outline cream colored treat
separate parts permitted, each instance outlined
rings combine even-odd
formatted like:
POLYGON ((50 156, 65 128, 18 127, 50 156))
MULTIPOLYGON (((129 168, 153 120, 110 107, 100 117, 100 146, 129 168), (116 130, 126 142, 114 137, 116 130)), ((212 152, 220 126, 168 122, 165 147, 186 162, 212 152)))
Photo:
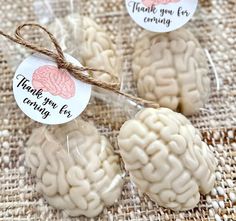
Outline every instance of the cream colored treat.
POLYGON ((32 172, 37 178, 37 183, 36 188, 45 198, 49 204, 56 208, 65 210, 71 216, 75 216, 84 215, 88 217, 94 217, 101 213, 104 207, 112 205, 120 196, 123 183, 119 163, 119 158, 113 153, 112 148, 108 140, 99 134, 96 128, 92 125, 82 120, 78 120, 68 124, 56 127, 51 133, 44 127, 35 129, 27 144, 26 163, 30 167, 32 172))
POLYGON ((176 31, 168 33, 160 34, 144 31, 141 34, 135 45, 133 57, 133 70, 138 90, 139 96, 145 99, 158 102, 163 107, 167 107, 175 111, 180 111, 185 115, 189 115, 193 114, 203 107, 208 99, 210 91, 210 80, 207 75, 208 71, 208 66, 206 58, 202 49, 199 43, 192 33, 184 29, 180 29, 176 31))
MULTIPOLYGON (((118 77, 120 62, 118 57, 116 53, 116 49, 115 45, 111 40, 109 35, 97 24, 91 19, 87 17, 82 17, 76 14, 71 14, 64 18, 58 19, 49 25, 49 29, 56 37, 58 39, 63 51, 69 53, 76 58, 79 59, 83 66, 87 66, 92 68, 104 70, 118 77)), ((100 80, 108 82, 111 81, 111 75, 95 72, 94 73, 96 78, 100 80)))
POLYGON ((213 187, 215 180, 216 161, 213 155, 210 151, 206 143, 202 142, 200 134, 183 115, 176 113, 169 109, 165 108, 155 109, 147 108, 138 113, 134 119, 127 121, 122 127, 118 139, 120 150, 126 168, 129 172, 132 180, 142 192, 147 194, 150 198, 161 206, 177 211, 188 210, 193 208, 199 203, 200 193, 205 194, 209 193, 213 187))

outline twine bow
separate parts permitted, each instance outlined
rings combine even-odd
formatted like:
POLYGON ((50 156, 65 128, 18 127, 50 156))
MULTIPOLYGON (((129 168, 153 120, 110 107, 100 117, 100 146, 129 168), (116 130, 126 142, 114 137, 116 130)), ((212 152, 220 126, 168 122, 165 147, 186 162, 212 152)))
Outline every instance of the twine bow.
POLYGON ((147 106, 157 108, 160 106, 156 103, 142 99, 120 91, 119 88, 119 79, 115 76, 107 71, 93 68, 76 66, 66 60, 64 56, 63 52, 58 42, 51 32, 50 32, 44 27, 38 24, 30 23, 26 23, 21 25, 16 29, 15 34, 15 38, 9 35, 0 30, 0 35, 1 35, 18 44, 25 46, 25 47, 50 57, 56 61, 58 68, 65 69, 73 76, 77 79, 81 81, 113 92, 124 96, 137 103, 143 106, 147 106), (40 29, 44 31, 49 37, 56 50, 56 52, 49 50, 46 48, 42 47, 24 39, 21 33, 22 28, 27 27, 35 27, 40 29), (95 72, 106 73, 112 77, 112 82, 106 82, 98 80, 91 76, 83 73, 87 71, 91 72, 95 72))

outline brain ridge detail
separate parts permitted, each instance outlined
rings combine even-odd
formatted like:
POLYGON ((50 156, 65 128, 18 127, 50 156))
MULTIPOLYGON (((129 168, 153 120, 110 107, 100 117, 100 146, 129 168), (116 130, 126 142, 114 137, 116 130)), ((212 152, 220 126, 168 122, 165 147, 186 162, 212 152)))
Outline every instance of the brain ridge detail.
POLYGON ((119 198, 122 187, 122 179, 118 156, 114 155, 110 144, 106 138, 100 135, 94 126, 81 120, 76 120, 76 122, 67 125, 57 126, 53 131, 49 131, 45 127, 36 129, 28 142, 28 149, 26 155, 26 159, 27 165, 31 168, 32 174, 36 175, 37 181, 36 189, 45 197, 49 204, 59 209, 63 209, 71 216, 84 215, 88 217, 93 217, 98 215, 105 206, 110 206, 119 198), (34 141, 36 133, 41 135, 34 141), (65 134, 70 138, 68 143, 65 134))
POLYGON ((207 75, 208 71, 208 65, 203 51, 200 46, 199 42, 195 38, 192 33, 184 29, 182 29, 169 33, 161 34, 151 33, 145 31, 142 32, 139 39, 135 45, 133 57, 133 67, 134 77, 137 83, 138 95, 146 99, 159 102, 161 106, 181 111, 184 115, 191 115, 200 109, 206 102, 209 96, 210 81, 207 75), (157 79, 167 79, 164 83, 157 79), (172 87, 175 81, 175 89, 172 87), (148 87, 150 83, 153 87, 148 87), (190 85, 190 90, 188 89, 188 85, 190 85), (182 75, 186 75, 186 77, 182 77, 182 75))
MULTIPOLYGON (((91 19, 85 16, 80 16, 76 14, 70 14, 64 18, 58 19, 54 22, 49 25, 49 30, 54 33, 57 39, 59 39, 63 50, 73 55, 74 57, 79 59, 82 65, 94 68, 99 69, 105 70, 117 76, 119 72, 120 60, 117 54, 115 45, 110 38, 110 36, 96 23, 91 19)), ((93 76, 100 80, 108 82, 112 80, 110 75, 105 73, 95 72, 93 76)))
POLYGON ((200 197, 200 193, 207 194, 214 185, 215 177, 214 173, 216 166, 215 158, 208 148, 206 144, 202 142, 199 132, 194 128, 186 118, 165 108, 158 109, 160 110, 148 109, 144 110, 137 114, 134 120, 126 122, 122 127, 118 138, 118 142, 121 150, 121 155, 125 163, 126 170, 129 170, 131 178, 141 191, 147 194, 152 200, 156 201, 159 205, 170 208, 175 211, 192 209, 199 201, 200 197), (140 126, 140 130, 142 130, 148 137, 149 133, 154 134, 152 137, 152 142, 139 141, 140 139, 145 140, 145 136, 141 138, 137 132, 137 122, 140 126), (157 127, 149 124, 150 120, 154 124, 159 124, 157 127), (164 199, 167 194, 171 194, 170 198, 164 199), (131 151, 134 147, 136 154, 131 151), (133 148, 128 147, 128 143, 133 148), (132 133, 135 135, 130 135, 132 133))

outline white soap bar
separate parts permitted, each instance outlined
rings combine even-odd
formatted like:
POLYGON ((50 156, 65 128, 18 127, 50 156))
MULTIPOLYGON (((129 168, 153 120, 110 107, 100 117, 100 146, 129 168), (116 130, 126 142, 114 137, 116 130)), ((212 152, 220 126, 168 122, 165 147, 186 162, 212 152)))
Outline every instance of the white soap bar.
POLYGON ((134 77, 137 83, 137 87, 139 96, 148 100, 154 101, 158 103, 163 107, 169 108, 175 111, 181 112, 185 115, 189 115, 193 114, 203 107, 208 99, 210 91, 210 80, 208 76, 208 65, 206 57, 199 43, 192 33, 184 29, 180 29, 169 33, 162 33, 162 34, 143 31, 139 37, 135 44, 133 58, 133 67, 134 77))
POLYGON ((172 111, 166 108, 155 109, 147 108, 138 113, 135 118, 124 123, 119 133, 118 140, 121 155, 125 163, 125 167, 129 172, 132 180, 142 192, 147 194, 150 198, 161 206, 177 211, 188 210, 193 208, 198 204, 200 197, 200 193, 205 194, 209 193, 213 187, 215 180, 216 161, 213 154, 210 151, 206 143, 202 142, 200 132, 192 126, 189 120, 181 114, 172 111))
MULTIPOLYGON (((48 26, 49 30, 55 35, 61 46, 63 50, 76 58, 80 61, 83 66, 104 70, 118 77, 119 70, 120 66, 120 60, 117 54, 115 45, 112 41, 110 37, 96 22, 89 18, 84 16, 80 16, 77 14, 71 14, 63 18, 57 19, 52 23, 48 26)), ((103 81, 110 82, 112 78, 109 74, 97 72, 94 72, 94 77, 98 79, 103 81)))
POLYGON ((36 190, 43 194, 49 204, 56 208, 64 210, 71 216, 76 216, 83 215, 89 217, 94 217, 101 213, 104 207, 112 205, 120 196, 123 184, 121 171, 119 163, 119 157, 115 155, 109 142, 105 137, 100 135, 96 128, 93 125, 82 120, 77 120, 65 125, 57 126, 51 132, 45 127, 35 129, 27 144, 26 163, 31 169, 33 175, 36 175, 37 181, 36 190))

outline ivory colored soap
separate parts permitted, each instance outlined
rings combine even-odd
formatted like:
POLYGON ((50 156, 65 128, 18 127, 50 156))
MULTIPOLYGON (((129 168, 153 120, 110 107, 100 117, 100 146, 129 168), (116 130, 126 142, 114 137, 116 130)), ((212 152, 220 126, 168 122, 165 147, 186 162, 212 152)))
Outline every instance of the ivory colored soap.
MULTIPOLYGON (((112 41, 108 33, 105 32, 96 22, 89 18, 85 16, 80 16, 77 14, 71 14, 63 18, 57 19, 56 18, 55 22, 51 23, 48 28, 55 35, 59 42, 63 50, 76 58, 80 61, 83 66, 104 70, 118 77, 119 70, 120 66, 120 60, 118 57, 115 44, 112 41)), ((108 82, 111 81, 111 77, 109 74, 97 72, 94 72, 94 77, 100 80, 108 82)))
POLYGON ((133 62, 133 68, 134 76, 137 86, 139 96, 145 99, 157 102, 163 107, 169 108, 175 111, 181 112, 185 115, 191 115, 197 112, 207 102, 210 92, 210 80, 208 76, 208 64, 204 52, 199 43, 192 33, 185 29, 181 29, 168 33, 155 33, 144 31, 141 33, 134 47, 133 62))
POLYGON ((82 120, 77 120, 68 124, 57 126, 51 132, 45 127, 35 129, 27 144, 26 163, 31 168, 32 174, 36 176, 37 183, 36 188, 38 192, 42 193, 48 203, 55 208, 64 210, 71 216, 76 216, 83 215, 89 217, 94 217, 100 214, 104 207, 112 205, 120 196, 123 183, 121 171, 119 163, 119 158, 113 153, 112 148, 109 142, 105 137, 100 135, 96 128, 93 125, 82 120))
POLYGON ((200 193, 205 194, 209 193, 213 187, 215 180, 216 161, 213 154, 210 151, 206 143, 202 142, 200 132, 192 126, 189 120, 181 114, 174 112, 170 109, 164 108, 156 109, 148 108, 139 112, 134 119, 125 122, 120 131, 118 138, 118 142, 121 155, 125 163, 125 167, 129 172, 132 180, 142 192, 147 194, 150 198, 161 206, 177 211, 182 211, 192 209, 198 204, 200 197, 200 193))

